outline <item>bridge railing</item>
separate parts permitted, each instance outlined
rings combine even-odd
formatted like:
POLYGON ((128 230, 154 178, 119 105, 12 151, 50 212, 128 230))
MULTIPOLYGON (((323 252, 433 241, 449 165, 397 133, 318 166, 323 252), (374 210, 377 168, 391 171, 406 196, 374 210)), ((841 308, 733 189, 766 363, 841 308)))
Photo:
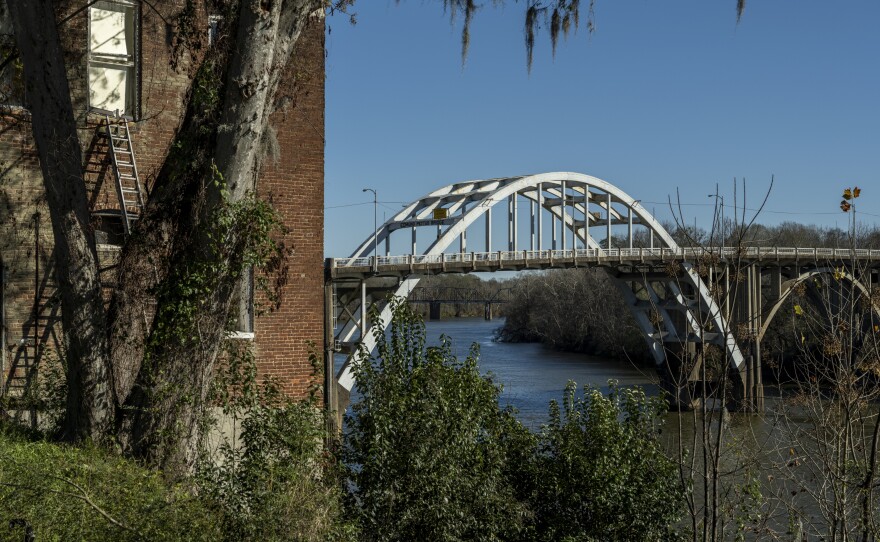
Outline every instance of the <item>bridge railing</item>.
POLYGON ((664 248, 631 248, 544 250, 533 250, 445 253, 428 255, 399 255, 372 257, 348 258, 331 258, 331 265, 337 268, 443 264, 448 263, 522 262, 546 260, 580 259, 599 262, 604 260, 637 259, 643 260, 676 259, 691 260, 709 255, 730 259, 738 257, 753 259, 788 258, 796 258, 824 260, 846 260, 854 257, 858 259, 880 259, 880 250, 860 249, 775 247, 681 247, 676 249, 664 248))

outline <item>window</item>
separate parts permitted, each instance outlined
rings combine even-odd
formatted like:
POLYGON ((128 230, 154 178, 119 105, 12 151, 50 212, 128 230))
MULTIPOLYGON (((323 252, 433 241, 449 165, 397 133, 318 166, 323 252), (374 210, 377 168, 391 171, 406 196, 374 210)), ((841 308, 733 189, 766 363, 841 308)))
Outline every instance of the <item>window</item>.
POLYGON ((208 18, 208 46, 216 44, 219 39, 220 35, 221 26, 223 22, 223 17, 219 15, 210 15, 208 18))
POLYGON ((16 50, 14 33, 11 18, 5 2, 0 2, 0 67, 0 104, 6 106, 25 106, 22 68, 22 64, 16 50))
POLYGON ((89 7, 89 104, 91 109, 136 119, 138 111, 138 56, 137 7, 133 2, 113 1, 99 1, 89 7))

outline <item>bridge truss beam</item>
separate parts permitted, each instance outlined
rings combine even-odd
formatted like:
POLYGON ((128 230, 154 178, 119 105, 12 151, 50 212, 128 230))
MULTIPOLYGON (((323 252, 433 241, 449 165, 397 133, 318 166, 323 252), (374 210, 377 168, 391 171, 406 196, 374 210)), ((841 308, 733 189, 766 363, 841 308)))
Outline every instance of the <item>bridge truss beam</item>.
POLYGON ((424 273, 463 272, 504 269, 602 266, 608 268, 641 329, 658 368, 667 362, 671 344, 704 343, 718 344, 725 352, 732 372, 745 387, 745 359, 722 311, 693 263, 676 259, 674 255, 684 253, 660 223, 636 200, 609 182, 579 173, 559 172, 506 178, 470 181, 444 186, 411 203, 366 238, 348 260, 327 260, 327 280, 332 283, 348 278, 355 280, 357 291, 335 296, 339 301, 332 320, 335 336, 326 349, 327 356, 340 351, 351 353, 337 372, 337 382, 346 391, 353 386, 352 365, 362 361, 357 352, 371 352, 377 342, 365 309, 374 304, 384 326, 392 319, 389 297, 370 285, 391 276, 398 282, 386 291, 398 297, 409 297, 424 273), (466 244, 469 236, 484 237, 485 259, 478 262, 466 244), (670 254, 669 263, 677 262, 675 270, 658 276, 670 254), (404 257, 391 257, 392 246, 406 246, 404 257), (373 252, 377 246, 385 247, 383 268, 373 252), (418 240, 428 235, 427 249, 420 251, 418 240), (528 214, 522 216, 519 203, 527 203, 528 214), (504 240, 492 237, 498 231, 506 233, 504 240), (506 219, 506 228, 492 225, 506 219), (508 259, 496 248, 507 248, 508 259))

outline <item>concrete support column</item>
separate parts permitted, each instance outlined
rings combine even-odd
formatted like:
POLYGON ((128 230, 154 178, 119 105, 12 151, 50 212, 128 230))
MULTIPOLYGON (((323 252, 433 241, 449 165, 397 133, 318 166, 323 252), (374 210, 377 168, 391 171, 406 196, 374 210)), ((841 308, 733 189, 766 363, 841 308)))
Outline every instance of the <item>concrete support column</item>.
POLYGON ((589 207, 590 196, 589 187, 587 184, 584 184, 584 198, 583 202, 584 210, 584 249, 589 249, 590 248, 588 240, 590 237, 590 219, 591 219, 589 207))
POLYGON ((366 284, 366 280, 362 280, 360 284, 361 290, 361 299, 360 314, 361 316, 360 321, 361 341, 365 340, 367 333, 367 303, 366 284))
POLYGON ((535 202, 530 200, 529 205, 530 203, 530 251, 536 251, 536 206, 535 202))
POLYGON ((759 334, 762 326, 762 296, 761 271, 757 264, 752 264, 753 290, 753 324, 755 372, 753 399, 754 408, 756 412, 763 412, 764 406, 764 395, 762 377, 762 370, 761 347, 759 334))
POLYGON ((607 195, 607 221, 606 244, 606 248, 609 249, 612 247, 611 233, 612 229, 612 207, 611 194, 610 191, 607 195))
POLYGON ((628 241, 629 249, 633 249, 633 212, 631 207, 628 207, 628 241))
POLYGON ((543 236, 542 225, 543 194, 543 183, 538 183, 537 187, 536 202, 537 212, 536 216, 537 232, 537 250, 541 252, 543 243, 542 236, 543 236))
POLYGON ((565 250, 566 248, 566 237, 565 233, 567 216, 566 205, 566 185, 565 181, 561 181, 560 186, 561 206, 560 210, 561 244, 560 249, 565 250))
POLYGON ((488 207, 485 212, 486 228, 485 235, 486 239, 485 246, 486 246, 485 251, 490 252, 492 251, 491 247, 492 227, 492 207, 488 207))

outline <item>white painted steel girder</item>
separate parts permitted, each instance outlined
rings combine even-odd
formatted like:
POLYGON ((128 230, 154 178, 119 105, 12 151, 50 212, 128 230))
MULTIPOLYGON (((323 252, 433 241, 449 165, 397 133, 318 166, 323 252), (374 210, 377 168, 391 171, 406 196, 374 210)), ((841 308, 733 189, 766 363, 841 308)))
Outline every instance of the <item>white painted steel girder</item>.
MULTIPOLYGON (((783 292, 773 305, 767 315, 763 319, 761 328, 758 333, 758 340, 763 339, 764 335, 769 328, 770 324, 778 311, 784 304, 787 298, 798 284, 804 283, 819 275, 827 275, 836 276, 848 282, 855 288, 860 291, 863 296, 870 299, 870 291, 866 286, 847 271, 843 269, 837 269, 830 267, 817 268, 803 273, 796 278, 786 281, 783 292)), ((880 322, 880 311, 875 307, 874 312, 878 322, 880 322)))
MULTIPOLYGON (((557 220, 563 225, 562 240, 568 231, 588 248, 602 251, 601 243, 591 235, 590 228, 601 228, 608 240, 613 226, 627 226, 631 240, 633 224, 644 227, 666 248, 679 249, 678 245, 656 219, 635 199, 614 185, 592 176, 571 172, 553 172, 532 175, 461 182, 442 187, 407 205, 372 234, 352 253, 352 259, 371 256, 375 246, 388 241, 393 232, 401 229, 436 226, 438 231, 436 239, 419 255, 440 255, 458 240, 464 240, 467 229, 477 220, 490 214, 493 207, 500 204, 499 213, 509 206, 510 198, 523 197, 539 208, 531 217, 531 231, 542 235, 541 209, 550 215, 554 232, 557 220), (442 218, 434 218, 435 210, 444 209, 442 218), (599 210, 591 213, 590 206, 599 210)), ((689 328, 695 326, 694 332, 700 334, 698 321, 706 321, 706 314, 718 330, 728 330, 720 309, 712 298, 706 285, 689 265, 685 265, 683 276, 699 295, 698 307, 685 306, 689 328), (702 311, 700 315, 694 314, 694 310, 702 311)), ((645 309, 640 307, 627 281, 615 280, 643 332, 654 359, 661 364, 665 358, 661 341, 645 309)), ((732 365, 740 369, 743 365, 743 357, 732 334, 728 332, 726 337, 714 340, 727 349, 732 365)), ((360 361, 356 352, 350 356, 336 374, 339 384, 349 390, 353 387, 352 364, 360 361)), ((420 276, 410 275, 400 282, 394 296, 406 297, 418 283, 420 276)), ((667 337, 682 338, 682 333, 674 328, 665 308, 659 307, 667 337)), ((352 343, 361 323, 351 321, 344 326, 339 338, 352 343)), ((391 306, 386 300, 377 300, 383 329, 391 320, 391 306)), ((371 330, 360 335, 363 351, 371 352, 376 344, 375 331, 371 330)), ((356 319, 364 312, 358 307, 351 311, 356 319)), ((486 226, 487 245, 491 240, 491 225, 486 226)), ((530 244, 536 241, 528 236, 530 244)))

